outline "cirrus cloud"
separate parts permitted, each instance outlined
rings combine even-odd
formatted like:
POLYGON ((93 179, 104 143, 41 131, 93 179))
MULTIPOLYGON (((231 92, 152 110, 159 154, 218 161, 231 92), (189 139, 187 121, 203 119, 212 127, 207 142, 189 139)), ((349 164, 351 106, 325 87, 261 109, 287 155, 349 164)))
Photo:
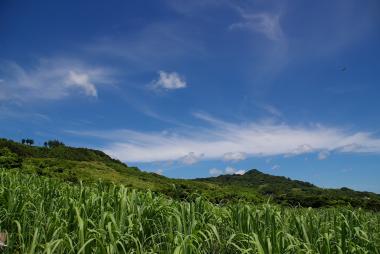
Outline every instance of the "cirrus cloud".
POLYGON ((191 165, 196 163, 201 160, 204 155, 202 154, 197 154, 193 152, 189 152, 189 153, 181 158, 180 157, 180 161, 184 163, 184 164, 191 165))
POLYGON ((76 86, 84 90, 85 94, 89 96, 92 96, 97 97, 97 92, 96 88, 94 84, 90 82, 90 78, 88 74, 84 73, 77 72, 72 70, 70 70, 68 75, 67 84, 72 86, 76 86))
POLYGON ((297 126, 286 124, 251 122, 237 124, 223 121, 201 113, 194 115, 208 124, 203 127, 181 128, 174 131, 148 132, 135 131, 126 129, 105 131, 67 131, 72 134, 95 137, 103 140, 103 150, 112 156, 127 162, 138 162, 181 161, 185 158, 197 157, 197 160, 188 160, 194 163, 199 160, 208 160, 212 159, 223 160, 226 154, 232 154, 238 151, 245 154, 247 158, 254 156, 258 157, 271 156, 295 156, 307 153, 326 151, 358 153, 380 153, 380 139, 368 132, 354 132, 335 127, 328 127, 317 124, 305 126, 297 126))
POLYGON ((245 160, 247 156, 246 153, 242 152, 228 152, 223 155, 223 160, 226 161, 231 161, 236 162, 240 161, 245 160))
POLYGON ((322 151, 320 152, 319 152, 318 156, 318 160, 323 160, 327 159, 330 154, 330 152, 328 151, 322 151))
POLYGON ((61 99, 73 94, 77 93, 96 98, 98 94, 97 85, 110 84, 114 82, 110 77, 112 72, 106 68, 94 67, 88 65, 78 60, 55 58, 49 59, 41 59, 35 64, 25 67, 11 61, 0 61, 0 74, 2 78, 0 94, 0 100, 5 101, 26 101, 46 99, 51 100, 61 99))
POLYGON ((242 21, 233 24, 228 27, 231 29, 243 29, 248 30, 262 34, 270 40, 275 41, 281 40, 284 36, 280 23, 280 15, 276 14, 261 12, 263 13, 248 13, 240 9, 239 8, 242 21))

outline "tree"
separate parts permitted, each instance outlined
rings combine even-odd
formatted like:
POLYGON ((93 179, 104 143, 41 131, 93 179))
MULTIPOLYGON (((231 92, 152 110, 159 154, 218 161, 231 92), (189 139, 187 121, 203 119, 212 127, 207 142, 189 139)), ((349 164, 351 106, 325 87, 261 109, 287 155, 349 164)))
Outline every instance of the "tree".
POLYGON ((46 146, 50 148, 53 148, 61 146, 65 146, 65 144, 64 143, 59 141, 60 140, 50 140, 46 142, 44 144, 46 143, 46 146))
POLYGON ((29 138, 25 139, 22 139, 21 142, 23 144, 29 145, 33 145, 34 144, 34 140, 29 138))
POLYGON ((25 140, 25 142, 26 144, 31 146, 32 145, 34 144, 34 140, 33 139, 29 139, 29 138, 25 140))

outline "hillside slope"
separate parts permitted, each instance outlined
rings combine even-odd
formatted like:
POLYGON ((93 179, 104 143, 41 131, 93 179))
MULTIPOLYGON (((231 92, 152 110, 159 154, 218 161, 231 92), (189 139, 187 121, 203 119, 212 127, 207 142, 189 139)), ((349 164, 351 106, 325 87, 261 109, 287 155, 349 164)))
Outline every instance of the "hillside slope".
POLYGON ((373 209, 380 210, 380 195, 373 193, 355 191, 347 188, 335 189, 328 189, 320 188, 310 183, 296 180, 281 176, 276 176, 263 173, 253 168, 242 175, 223 175, 216 177, 204 178, 196 179, 197 181, 218 184, 221 186, 238 186, 250 188, 265 196, 270 196, 275 202, 294 206, 299 204, 303 206, 317 207, 343 205, 349 204, 356 207, 358 206, 373 209))
POLYGON ((135 167, 130 167, 126 164, 112 158, 100 151, 84 148, 76 148, 65 146, 64 145, 50 148, 25 145, 10 140, 0 139, 0 168, 17 169, 25 173, 30 173, 45 176, 57 178, 75 183, 80 181, 93 182, 100 180, 106 182, 119 183, 128 187, 145 190, 149 189, 153 191, 162 193, 177 199, 187 200, 195 198, 198 195, 202 195, 212 202, 219 203, 243 199, 247 201, 257 203, 265 200, 262 196, 249 188, 221 187, 217 184, 201 182, 195 182, 191 180, 177 179, 172 179, 153 173, 142 171, 135 167))
POLYGON ((323 189, 306 182, 294 180, 284 177, 265 174, 257 170, 251 170, 242 175, 224 175, 216 177, 189 180, 168 178, 157 174, 142 171, 135 167, 131 167, 119 161, 112 158, 100 151, 84 148, 75 148, 62 145, 50 148, 25 145, 10 140, 0 139, 0 168, 12 170, 19 170, 24 173, 52 177, 75 183, 80 181, 93 182, 100 180, 106 182, 118 183, 133 188, 145 190, 149 189, 153 191, 162 193, 176 199, 189 200, 201 195, 215 203, 223 203, 243 200, 253 203, 261 203, 270 200, 281 204, 295 206, 316 207, 350 205, 354 207, 360 207, 380 211, 380 195, 367 192, 358 192, 346 188, 338 189, 323 189))

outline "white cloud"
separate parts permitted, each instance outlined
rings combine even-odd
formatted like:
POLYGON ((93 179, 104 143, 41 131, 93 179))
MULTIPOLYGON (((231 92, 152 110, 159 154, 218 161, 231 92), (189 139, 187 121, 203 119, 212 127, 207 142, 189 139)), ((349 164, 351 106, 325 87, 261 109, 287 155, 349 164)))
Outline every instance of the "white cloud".
POLYGON ((226 167, 225 172, 224 170, 225 174, 237 174, 241 175, 245 173, 245 170, 238 170, 232 167, 226 167))
POLYGON ((4 106, 0 106, 0 119, 20 119, 27 120, 29 123, 33 122, 42 123, 47 121, 51 121, 51 119, 46 115, 34 112, 29 112, 23 107, 17 109, 11 108, 4 106))
POLYGON ((290 152, 284 155, 284 157, 289 157, 312 152, 316 150, 308 144, 303 144, 298 146, 290 152))
POLYGON ((85 95, 95 97, 97 96, 97 89, 96 85, 109 84, 113 82, 110 78, 111 71, 101 68, 91 67, 77 60, 61 59, 43 59, 38 61, 35 65, 25 68, 14 62, 4 61, 0 63, 0 73, 3 78, 3 82, 1 83, 0 100, 19 101, 26 101, 46 99, 53 100, 61 99, 75 93, 82 93, 85 95))
POLYGON ((164 170, 163 169, 159 169, 155 171, 156 174, 161 175, 162 175, 164 170))
POLYGON ((153 82, 153 86, 154 88, 172 90, 186 88, 187 84, 183 77, 180 77, 179 73, 173 72, 169 73, 164 71, 160 71, 158 72, 159 76, 158 80, 157 80, 153 82))
POLYGON ((261 105, 261 109, 262 108, 266 111, 274 116, 279 117, 283 116, 282 115, 282 112, 274 106, 273 105, 265 104, 266 105, 261 105))
POLYGON ((245 160, 247 155, 243 152, 228 152, 223 155, 223 160, 226 161, 230 161, 237 162, 243 160, 245 160))
POLYGON ((360 144, 354 143, 349 144, 343 145, 337 148, 337 150, 341 151, 342 152, 353 152, 362 148, 360 144))
POLYGON ((327 158, 330 154, 330 152, 328 151, 322 151, 318 153, 318 158, 319 160, 323 160, 327 159, 327 158))
POLYGON ((280 23, 280 15, 262 12, 263 13, 248 13, 240 9, 239 10, 242 20, 243 21, 230 25, 229 29, 245 29, 260 33, 267 37, 270 41, 271 40, 275 41, 283 39, 283 32, 280 23))
POLYGON ((191 152, 181 158, 180 159, 181 162, 185 164, 190 165, 194 164, 201 160, 204 155, 202 154, 200 154, 198 155, 193 152, 191 152))
POLYGON ((271 167, 271 170, 276 170, 280 168, 280 165, 276 165, 278 164, 274 165, 271 167))
POLYGON ((235 174, 242 175, 247 171, 242 170, 238 170, 232 167, 226 167, 226 169, 225 170, 221 170, 216 168, 213 168, 209 170, 210 175, 215 176, 221 175, 224 174, 235 174))
POLYGON ((216 168, 213 168, 209 170, 210 175, 215 176, 217 176, 223 174, 223 170, 220 170, 216 168))
POLYGON ((215 159, 222 160, 226 154, 236 151, 245 153, 247 157, 258 156, 294 156, 307 153, 325 151, 360 153, 380 153, 380 139, 367 132, 353 132, 334 127, 327 127, 320 125, 294 126, 283 123, 279 124, 269 122, 250 122, 238 124, 230 123, 202 114, 194 114, 199 118, 208 123, 208 127, 194 127, 188 128, 184 127, 173 131, 149 132, 141 132, 129 130, 93 131, 71 131, 72 134, 93 136, 104 140, 105 144, 104 150, 109 154, 121 160, 129 162, 151 162, 181 160, 189 154, 202 155, 201 160, 215 159))
POLYGON ((69 73, 67 83, 69 85, 77 86, 83 89, 86 95, 91 96, 97 97, 97 92, 96 88, 94 84, 90 82, 90 78, 88 74, 84 73, 78 73, 75 71, 70 70, 69 73))

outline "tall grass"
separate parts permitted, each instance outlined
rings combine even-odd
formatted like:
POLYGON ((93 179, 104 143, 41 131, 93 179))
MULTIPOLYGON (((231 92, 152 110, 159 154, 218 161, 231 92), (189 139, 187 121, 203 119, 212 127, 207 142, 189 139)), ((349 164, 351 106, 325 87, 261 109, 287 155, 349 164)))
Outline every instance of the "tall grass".
POLYGON ((7 171, 0 171, 0 232, 7 232, 9 237, 4 253, 178 253, 344 253, 380 253, 380 215, 375 213, 344 208, 318 209, 285 208, 268 204, 257 206, 246 204, 237 204, 225 206, 216 206, 199 197, 194 202, 179 202, 151 192, 139 192, 121 186, 100 183, 85 185, 74 185, 47 178, 7 171))

